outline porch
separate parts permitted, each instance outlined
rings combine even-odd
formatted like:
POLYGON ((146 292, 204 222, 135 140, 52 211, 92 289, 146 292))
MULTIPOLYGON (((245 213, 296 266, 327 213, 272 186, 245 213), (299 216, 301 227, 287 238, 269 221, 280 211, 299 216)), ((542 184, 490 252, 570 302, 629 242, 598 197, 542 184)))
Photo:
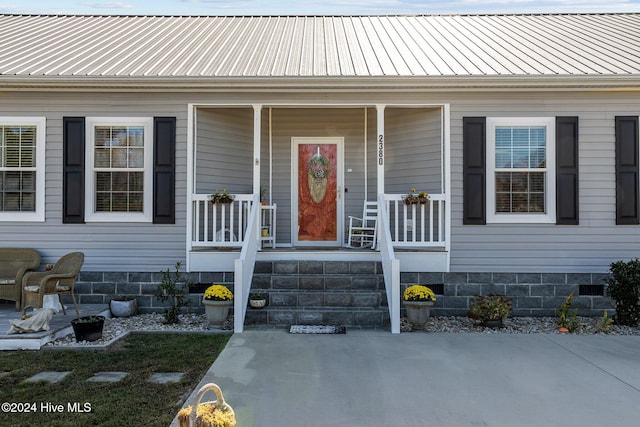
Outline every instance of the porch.
MULTIPOLYGON (((60 338, 73 333, 71 322, 77 316, 72 305, 67 307, 67 314, 59 312, 53 315, 49 324, 49 330, 32 333, 11 334, 7 334, 11 326, 11 321, 20 319, 22 311, 15 309, 15 304, 11 303, 0 303, 0 350, 38 350, 43 346, 60 338)), ((110 313, 108 304, 78 304, 80 316, 99 315, 110 316, 110 313)))
MULTIPOLYGON (((449 231, 450 227, 448 105, 375 106, 295 107, 254 105, 249 108, 238 106, 192 106, 194 118, 188 153, 189 199, 187 213, 187 271, 235 271, 236 316, 243 319, 256 261, 309 260, 329 261, 334 260, 381 262, 389 307, 392 332, 399 332, 399 271, 449 271, 449 231), (378 207, 378 242, 374 250, 347 248, 348 216, 361 217, 364 200, 375 200, 378 207), (403 198, 412 191, 428 193, 428 204, 405 204, 403 198), (233 200, 228 203, 211 203, 212 193, 233 194, 233 200)), ((243 322, 236 322, 236 332, 242 332, 243 322)))

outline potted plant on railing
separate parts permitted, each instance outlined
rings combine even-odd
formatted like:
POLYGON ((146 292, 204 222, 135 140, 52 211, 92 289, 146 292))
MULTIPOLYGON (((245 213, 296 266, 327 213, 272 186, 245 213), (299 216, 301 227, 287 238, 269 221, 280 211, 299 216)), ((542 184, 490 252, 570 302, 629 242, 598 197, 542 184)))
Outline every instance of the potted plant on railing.
POLYGON ((510 298, 504 295, 488 294, 490 295, 475 295, 470 304, 470 309, 467 316, 475 320, 482 326, 494 328, 503 327, 503 320, 509 316, 512 308, 512 302, 510 298))
POLYGON ((203 296, 203 303, 208 321, 212 325, 221 327, 225 320, 227 319, 233 299, 233 294, 225 285, 219 284, 214 284, 207 288, 203 296))
POLYGON ((223 204, 228 204, 233 202, 235 198, 235 196, 231 194, 228 193, 226 189, 225 189, 221 192, 216 189, 217 190, 213 193, 209 195, 209 201, 214 204, 222 203, 223 204))
POLYGON ((403 197, 403 201, 405 205, 414 205, 427 204, 429 201, 429 197, 428 193, 424 191, 416 192, 416 188, 412 188, 408 194, 403 197))
POLYGON ((430 315, 430 310, 436 300, 435 293, 428 287, 423 285, 415 284, 406 288, 403 294, 404 304, 406 308, 407 318, 412 325, 419 326, 423 326, 427 321, 430 315))

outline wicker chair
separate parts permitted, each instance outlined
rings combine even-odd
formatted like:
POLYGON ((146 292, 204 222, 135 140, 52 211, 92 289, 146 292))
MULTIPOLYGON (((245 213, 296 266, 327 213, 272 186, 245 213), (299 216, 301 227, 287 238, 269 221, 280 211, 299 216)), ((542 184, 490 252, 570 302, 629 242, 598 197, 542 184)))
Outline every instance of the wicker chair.
POLYGON ((22 306, 23 315, 27 307, 43 308, 43 303, 44 295, 51 294, 57 294, 63 309, 64 314, 67 313, 61 298, 61 294, 70 294, 73 302, 77 317, 80 317, 79 312, 74 293, 75 282, 84 261, 84 254, 80 252, 75 252, 62 256, 50 271, 40 272, 29 272, 24 275, 22 283, 22 306))

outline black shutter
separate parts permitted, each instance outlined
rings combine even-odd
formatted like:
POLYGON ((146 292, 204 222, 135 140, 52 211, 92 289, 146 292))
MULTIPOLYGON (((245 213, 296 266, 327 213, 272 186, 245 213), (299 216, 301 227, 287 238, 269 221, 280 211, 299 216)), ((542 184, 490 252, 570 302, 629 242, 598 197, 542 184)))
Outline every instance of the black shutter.
POLYGON ((486 155, 486 117, 464 117, 463 123, 463 224, 470 225, 481 225, 486 224, 486 163, 485 159, 486 155))
POLYGON ((63 223, 84 223, 85 199, 85 179, 84 175, 85 171, 85 117, 63 117, 63 223))
POLYGON ((153 177, 153 223, 158 224, 175 224, 175 175, 176 133, 176 117, 154 117, 154 154, 153 177))
POLYGON ((577 225, 579 222, 578 167, 578 117, 556 117, 556 224, 563 225, 577 225))
POLYGON ((629 224, 639 224, 638 207, 638 174, 639 170, 638 163, 638 116, 616 116, 615 121, 616 175, 616 224, 622 225, 629 224))

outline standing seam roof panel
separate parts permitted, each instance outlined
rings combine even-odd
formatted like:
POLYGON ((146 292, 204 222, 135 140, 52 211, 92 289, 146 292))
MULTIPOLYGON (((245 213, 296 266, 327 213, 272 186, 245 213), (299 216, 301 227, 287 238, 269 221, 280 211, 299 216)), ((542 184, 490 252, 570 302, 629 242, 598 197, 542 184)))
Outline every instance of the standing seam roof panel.
MULTIPOLYGON (((504 28, 513 32, 517 27, 521 31, 526 30, 529 37, 529 41, 533 41, 536 49, 543 51, 548 59, 553 61, 557 66, 571 74, 585 74, 589 73, 583 68, 580 68, 577 64, 585 66, 584 58, 579 58, 577 62, 566 60, 575 56, 573 52, 567 49, 564 45, 560 34, 555 34, 553 37, 540 31, 539 24, 532 20, 527 16, 521 17, 513 22, 503 22, 504 28)), ((593 68, 589 67, 589 71, 595 71, 593 68)))
POLYGON ((333 24, 334 20, 330 18, 322 18, 322 25, 324 30, 323 34, 326 59, 326 69, 327 75, 334 76, 341 76, 342 74, 340 66, 340 60, 338 56, 338 48, 336 44, 336 36, 333 24))
POLYGON ((346 17, 339 20, 343 25, 345 36, 347 37, 347 41, 355 74, 357 76, 371 75, 372 73, 369 69, 360 41, 357 36, 356 29, 354 23, 354 18, 350 17, 346 17))
POLYGON ((451 75, 468 74, 464 68, 460 63, 443 45, 438 38, 433 35, 434 31, 428 20, 429 19, 416 19, 412 22, 417 33, 430 48, 435 56, 433 57, 439 59, 437 66, 441 71, 441 75, 451 75))
POLYGON ((550 61, 550 58, 556 59, 534 36, 528 33, 521 34, 521 32, 514 33, 512 29, 507 27, 501 20, 499 26, 494 22, 493 17, 487 17, 488 22, 484 25, 490 26, 499 37, 504 40, 509 40, 511 45, 519 51, 529 60, 533 60, 537 63, 539 68, 548 70, 552 75, 563 74, 574 74, 557 63, 559 61, 554 62, 550 61))
MULTIPOLYGON (((636 23, 637 32, 633 34, 626 34, 624 38, 618 35, 615 27, 608 27, 603 29, 599 29, 591 26, 590 22, 578 23, 571 17, 563 17, 571 21, 576 25, 564 25, 563 30, 572 35, 579 44, 587 49, 593 49, 597 54, 599 62, 609 63, 629 73, 638 72, 640 68, 631 61, 628 57, 633 55, 637 59, 640 55, 640 23, 636 23), (615 55, 611 45, 607 44, 607 40, 615 41, 615 55), (592 28, 592 32, 587 32, 585 28, 592 28)), ((551 22, 559 21, 559 19, 551 19, 551 22)))
MULTIPOLYGON (((568 63, 579 64, 589 68, 589 70, 599 73, 605 73, 610 70, 593 61, 588 53, 584 52, 579 52, 579 47, 574 40, 568 41, 564 27, 558 28, 548 27, 549 31, 544 31, 544 21, 535 19, 529 20, 522 20, 521 26, 533 29, 539 34, 539 40, 543 41, 548 47, 552 46, 556 52, 557 57, 568 63), (570 58, 573 61, 566 61, 570 58)), ((581 67, 574 67, 579 70, 581 67)))
POLYGON ((465 20, 463 23, 457 16, 458 20, 457 24, 466 28, 475 35, 478 39, 477 43, 482 42, 482 48, 486 55, 491 55, 493 60, 502 65, 506 71, 506 74, 516 75, 529 74, 538 74, 540 71, 535 68, 530 64, 524 61, 521 56, 517 55, 514 51, 516 49, 504 49, 500 51, 491 50, 491 45, 513 46, 509 40, 505 40, 501 38, 490 29, 482 25, 478 20, 472 19, 465 20))
MULTIPOLYGON (((64 71, 70 75, 93 75, 99 72, 100 68, 109 62, 105 59, 116 55, 121 45, 121 41, 127 33, 129 28, 126 21, 110 20, 105 18, 102 23, 104 24, 102 29, 96 34, 91 36, 94 41, 90 53, 85 52, 85 58, 78 61, 77 67, 72 68, 67 67, 64 71)), ((80 41, 80 49, 82 45, 82 41, 80 41)))
POLYGON ((561 76, 634 76, 640 72, 640 13, 623 14, 443 15, 405 16, 310 16, 250 17, 124 16, 0 15, 0 76, 45 77, 67 76, 110 77, 202 76, 211 77, 255 77, 418 76, 499 76, 504 75, 561 76))
MULTIPOLYGON (((226 55, 223 59, 218 68, 215 70, 214 75, 220 76, 241 75, 244 67, 240 62, 244 62, 250 56, 245 53, 255 47, 251 42, 255 40, 255 36, 261 27, 258 23, 251 22, 254 19, 244 19, 241 32, 228 50, 226 55)), ((264 18, 257 18, 259 21, 264 18)))
POLYGON ((352 21, 354 28, 354 34, 357 39, 362 53, 362 57, 369 73, 369 75, 376 76, 384 75, 384 72, 374 48, 371 43, 361 18, 356 17, 352 19, 352 21))
POLYGON ((33 68, 44 62, 48 62, 52 60, 51 55, 60 54, 51 48, 50 40, 61 31, 55 27, 37 27, 30 27, 28 32, 24 31, 24 36, 12 38, 10 36, 2 41, 7 44, 7 48, 0 50, 0 55, 7 55, 11 59, 6 62, 0 61, 0 66, 7 67, 6 74, 35 74, 33 68), (41 43, 44 39, 48 40, 46 44, 41 43))
POLYGON ((196 53, 202 51, 209 25, 208 21, 201 19, 195 19, 191 24, 189 33, 179 43, 179 52, 170 52, 173 54, 168 61, 158 65, 161 67, 157 72, 158 76, 169 75, 175 76, 182 75, 186 75, 186 69, 190 60, 196 53))
POLYGON ((429 75, 438 75, 440 72, 435 65, 425 50, 426 46, 424 44, 420 45, 414 36, 415 31, 409 31, 410 24, 407 21, 412 18, 406 17, 398 17, 397 25, 393 28, 399 38, 403 40, 407 50, 411 53, 413 59, 417 65, 411 67, 416 75, 420 75, 424 74, 429 75), (422 73, 418 73, 417 70, 422 70, 422 73))

